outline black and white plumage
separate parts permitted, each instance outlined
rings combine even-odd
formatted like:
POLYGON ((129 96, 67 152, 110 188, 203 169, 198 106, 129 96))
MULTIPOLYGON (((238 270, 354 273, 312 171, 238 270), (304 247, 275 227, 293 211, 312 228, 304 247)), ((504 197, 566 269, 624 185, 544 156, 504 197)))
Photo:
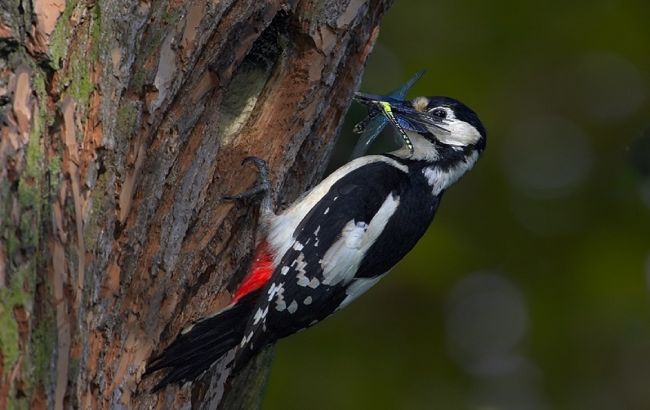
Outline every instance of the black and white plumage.
MULTIPOLYGON (((334 172, 282 213, 276 215, 271 212, 268 197, 262 203, 262 225, 264 231, 248 276, 237 290, 231 306, 189 327, 165 350, 148 365, 147 373, 169 367, 168 372, 155 389, 170 383, 193 380, 229 351, 235 349, 234 369, 238 369, 263 347, 320 321, 348 304, 372 286, 412 249, 431 223, 445 191, 474 165, 486 145, 486 132, 476 114, 462 103, 447 97, 420 97, 410 101, 386 100, 364 96, 359 100, 373 108, 378 102, 387 105, 410 141, 409 146, 388 154, 366 156, 355 159, 334 172)), ((265 175, 263 163, 257 162, 265 175)))

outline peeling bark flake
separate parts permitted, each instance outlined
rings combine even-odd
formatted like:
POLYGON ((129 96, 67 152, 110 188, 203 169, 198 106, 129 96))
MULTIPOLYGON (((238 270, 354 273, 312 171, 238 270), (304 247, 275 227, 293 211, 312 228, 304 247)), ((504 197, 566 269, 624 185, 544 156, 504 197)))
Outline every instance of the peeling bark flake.
POLYGON ((83 236, 83 200, 81 196, 79 168, 79 157, 78 146, 76 138, 75 113, 75 104, 73 99, 69 96, 64 99, 62 106, 63 116, 64 120, 63 125, 63 136, 66 149, 66 153, 69 160, 64 162, 64 166, 68 166, 66 170, 70 178, 75 214, 75 220, 77 235, 77 252, 78 256, 77 261, 78 265, 77 276, 77 287, 75 291, 75 307, 79 307, 84 286, 85 268, 85 242, 83 236))
POLYGON ((120 223, 124 223, 126 220, 130 211, 133 199, 133 192, 136 181, 143 165, 145 154, 145 147, 141 142, 136 148, 136 156, 133 168, 127 175, 123 184, 122 185, 119 197, 119 219, 120 223))
POLYGON ((185 23, 185 27, 180 45, 183 50, 183 57, 186 59, 190 57, 193 51, 197 30, 201 22, 204 15, 205 3, 202 1, 196 1, 191 4, 185 23))
POLYGON ((313 82, 321 81, 323 66, 324 58, 321 54, 314 53, 312 57, 313 59, 313 64, 310 64, 308 68, 309 72, 309 80, 313 82))
POLYGON ((112 49, 111 50, 111 60, 113 68, 113 71, 114 75, 119 76, 120 74, 120 68, 121 64, 122 52, 121 48, 117 47, 116 47, 112 49))
POLYGON ((3 23, 5 22, 0 21, 0 38, 3 39, 9 39, 13 37, 14 35, 12 29, 8 26, 3 23))
POLYGON ((215 75, 210 71, 205 72, 193 90, 191 90, 190 98, 192 103, 196 103, 200 101, 203 97, 217 85, 217 79, 215 75))
POLYGON ((50 37, 54 30, 58 19, 65 9, 65 0, 33 0, 32 5, 35 18, 35 23, 32 27, 31 36, 33 50, 39 53, 46 53, 49 47, 50 41, 50 37))
POLYGON ((176 52, 172 49, 173 39, 173 33, 170 33, 165 39, 161 47, 159 62, 155 79, 154 80, 154 85, 157 90, 157 94, 156 97, 149 107, 149 112, 153 113, 158 109, 169 93, 172 82, 177 69, 176 62, 176 52))
POLYGON ((31 107, 32 91, 30 83, 30 79, 31 71, 26 66, 20 66, 16 72, 16 77, 15 96, 13 104, 13 111, 18 125, 18 129, 20 133, 20 140, 11 142, 15 150, 26 144, 29 138, 29 133, 31 124, 32 112, 31 107))
POLYGON ((336 45, 338 39, 335 32, 328 26, 321 26, 318 30, 319 37, 313 36, 316 46, 321 50, 323 54, 328 55, 330 54, 336 45))
POLYGON ((120 278, 120 268, 117 262, 113 261, 109 266, 106 272, 102 286, 102 297, 105 298, 117 296, 119 292, 120 278))

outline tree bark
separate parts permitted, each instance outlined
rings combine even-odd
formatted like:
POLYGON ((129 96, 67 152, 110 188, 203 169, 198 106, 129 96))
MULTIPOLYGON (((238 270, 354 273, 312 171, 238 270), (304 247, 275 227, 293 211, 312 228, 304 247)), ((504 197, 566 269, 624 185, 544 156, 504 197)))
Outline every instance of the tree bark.
POLYGON ((336 134, 378 33, 379 20, 392 0, 257 0, 187 1, 3 0, 0 11, 0 408, 248 408, 258 406, 272 353, 266 352, 224 387, 215 368, 192 386, 170 387, 155 395, 148 392, 159 376, 141 378, 148 358, 171 342, 185 325, 228 304, 231 292, 245 274, 254 244, 256 204, 223 202, 222 195, 244 191, 256 181, 255 169, 241 166, 241 159, 251 154, 269 161, 274 197, 280 208, 320 179, 336 134))

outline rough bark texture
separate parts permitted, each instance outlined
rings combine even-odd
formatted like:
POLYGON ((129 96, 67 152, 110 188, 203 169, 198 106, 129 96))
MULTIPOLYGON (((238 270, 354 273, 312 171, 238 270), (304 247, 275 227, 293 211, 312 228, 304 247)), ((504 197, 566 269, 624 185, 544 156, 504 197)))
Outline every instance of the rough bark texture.
POLYGON ((255 182, 255 170, 239 164, 247 154, 262 157, 270 163, 274 197, 282 204, 291 201, 320 178, 336 134, 378 32, 379 21, 391 0, 257 0, 187 1, 2 0, 0 12, 0 408, 165 408, 196 407, 249 408, 258 405, 271 353, 263 353, 241 376, 229 382, 223 395, 213 371, 191 386, 167 388, 155 396, 148 391, 158 377, 141 379, 148 357, 166 345, 190 322, 227 304, 232 290, 245 273, 253 246, 256 216, 254 204, 232 204, 221 200, 222 195, 243 191, 255 182))

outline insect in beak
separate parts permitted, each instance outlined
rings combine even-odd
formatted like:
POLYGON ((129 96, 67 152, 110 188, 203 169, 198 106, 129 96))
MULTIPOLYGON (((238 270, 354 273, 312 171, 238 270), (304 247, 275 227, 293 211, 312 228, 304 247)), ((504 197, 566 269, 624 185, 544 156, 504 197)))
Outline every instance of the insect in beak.
POLYGON ((401 125, 393 111, 393 106, 388 98, 385 97, 357 92, 355 95, 354 99, 364 105, 369 106, 370 112, 368 117, 354 127, 353 131, 357 133, 364 133, 369 122, 374 119, 377 115, 382 114, 393 126, 398 132, 404 143, 412 154, 414 149, 412 143, 405 130, 401 125))
MULTIPOLYGON (((378 115, 380 111, 371 108, 368 116, 353 128, 354 133, 361 134, 352 154, 352 159, 365 155, 372 143, 385 127, 389 120, 383 115, 378 115)), ((391 92, 387 97, 399 100, 404 100, 409 91, 412 87, 424 74, 426 70, 420 70, 399 87, 391 92)))

